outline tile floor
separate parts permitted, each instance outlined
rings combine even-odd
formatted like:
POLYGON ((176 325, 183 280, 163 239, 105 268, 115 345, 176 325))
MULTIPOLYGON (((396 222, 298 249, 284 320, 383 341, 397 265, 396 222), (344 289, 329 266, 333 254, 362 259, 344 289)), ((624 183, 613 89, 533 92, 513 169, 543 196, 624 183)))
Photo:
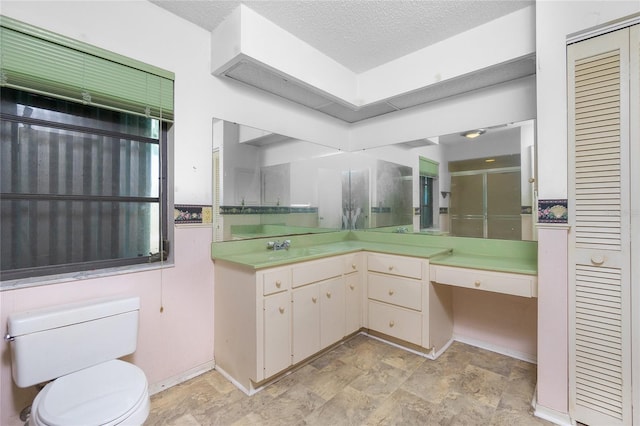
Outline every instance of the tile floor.
POLYGON ((525 425, 548 425, 552 424, 532 416, 531 402, 535 388, 536 365, 456 342, 437 360, 433 361, 363 335, 358 335, 250 397, 241 392, 214 370, 152 396, 151 412, 145 425, 304 425, 525 425))

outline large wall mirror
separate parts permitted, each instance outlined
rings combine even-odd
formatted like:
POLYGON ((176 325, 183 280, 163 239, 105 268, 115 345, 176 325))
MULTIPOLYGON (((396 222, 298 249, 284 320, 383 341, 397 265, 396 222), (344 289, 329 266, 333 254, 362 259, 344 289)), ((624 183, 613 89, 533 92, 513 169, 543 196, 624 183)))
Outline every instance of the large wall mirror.
POLYGON ((438 135, 418 140, 351 152, 296 139, 235 123, 214 119, 214 237, 216 241, 352 229, 386 232, 418 232, 432 234, 508 239, 535 239, 532 213, 534 204, 535 168, 535 127, 533 121, 514 123, 480 129, 479 136, 472 139, 461 135, 466 131, 448 135, 438 135))
POLYGON ((414 166, 414 182, 413 202, 415 214, 410 231, 441 235, 516 240, 536 240, 534 214, 536 202, 535 120, 522 121, 483 128, 462 130, 452 134, 431 136, 427 138, 374 149, 385 152, 386 158, 394 158, 401 162, 400 152, 403 147, 407 152, 404 161, 414 166))

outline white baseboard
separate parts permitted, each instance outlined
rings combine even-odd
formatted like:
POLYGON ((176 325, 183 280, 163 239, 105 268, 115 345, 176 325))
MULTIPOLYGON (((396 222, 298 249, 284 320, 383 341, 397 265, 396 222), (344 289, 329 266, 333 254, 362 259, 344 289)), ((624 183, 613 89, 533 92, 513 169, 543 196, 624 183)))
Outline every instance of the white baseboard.
POLYGON ((499 346, 483 341, 453 334, 453 340, 457 341, 484 349, 501 354, 524 361, 535 364, 537 364, 537 357, 533 355, 513 350, 509 348, 499 346))
POLYGON ((251 396, 261 389, 248 389, 243 386, 229 374, 224 370, 218 366, 217 365, 214 369, 235 386, 244 393, 249 396, 251 396))
POLYGON ((215 363, 213 360, 198 366, 174 376, 164 380, 160 382, 149 385, 149 394, 152 395, 162 391, 176 385, 184 382, 190 379, 206 372, 214 369, 215 363))
POLYGON ((399 348, 417 355, 423 357, 430 359, 435 359, 432 349, 428 352, 424 352, 413 349, 394 342, 390 341, 378 336, 370 334, 362 330, 359 334, 364 335, 372 339, 377 340, 389 345, 399 348))
POLYGON ((444 345, 443 346, 440 350, 435 352, 432 359, 436 359, 446 351, 451 345, 454 341, 454 339, 452 338, 444 345))
POLYGON ((564 413, 545 407, 538 405, 537 402, 534 402, 534 414, 535 416, 553 423, 560 426, 574 426, 575 424, 571 419, 568 413, 564 413))

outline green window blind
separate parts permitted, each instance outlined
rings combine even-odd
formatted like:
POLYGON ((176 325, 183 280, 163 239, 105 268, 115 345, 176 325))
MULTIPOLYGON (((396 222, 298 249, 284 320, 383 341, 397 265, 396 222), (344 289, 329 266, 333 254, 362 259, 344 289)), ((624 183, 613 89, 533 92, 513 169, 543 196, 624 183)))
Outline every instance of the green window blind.
POLYGON ((419 158, 420 163, 419 164, 420 176, 437 177, 439 170, 439 163, 435 161, 422 157, 419 158))
POLYGON ((173 90, 174 74, 156 67, 53 33, 41 29, 0 15, 0 55, 1 85, 107 108, 128 112, 169 121, 173 121, 174 105, 174 95, 173 90))

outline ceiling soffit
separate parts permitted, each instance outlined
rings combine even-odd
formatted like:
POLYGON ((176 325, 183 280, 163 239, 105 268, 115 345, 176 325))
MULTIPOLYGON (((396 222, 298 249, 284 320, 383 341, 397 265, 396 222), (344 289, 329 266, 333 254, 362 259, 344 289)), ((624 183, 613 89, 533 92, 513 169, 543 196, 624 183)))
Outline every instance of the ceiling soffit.
POLYGON ((259 89, 349 123, 353 123, 483 88, 496 85, 535 74, 534 12, 533 7, 520 10, 478 28, 474 28, 451 42, 445 41, 435 48, 426 48, 387 64, 361 74, 355 74, 246 7, 242 5, 212 33, 212 74, 259 89), (465 53, 464 47, 470 40, 487 37, 487 44, 482 50, 489 54, 479 55, 477 49, 465 53), (386 87, 378 93, 357 93, 363 86, 376 87, 377 83, 386 87), (506 42, 504 32, 515 28, 519 30, 506 42), (500 49, 489 48, 495 40, 503 40, 500 49), (375 99, 365 104, 361 99, 375 99), (322 80, 325 75, 334 78, 322 80), (306 64, 315 66, 305 69, 306 64), (376 100, 376 96, 385 98, 376 100))

